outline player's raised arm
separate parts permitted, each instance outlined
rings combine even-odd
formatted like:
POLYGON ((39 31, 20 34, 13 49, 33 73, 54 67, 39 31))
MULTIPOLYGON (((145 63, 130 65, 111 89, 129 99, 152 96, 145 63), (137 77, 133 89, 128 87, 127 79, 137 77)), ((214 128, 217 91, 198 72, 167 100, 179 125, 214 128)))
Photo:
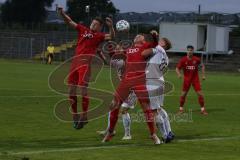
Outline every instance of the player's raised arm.
POLYGON ((143 56, 147 58, 148 57, 153 54, 154 50, 154 46, 155 48, 158 44, 158 37, 157 39, 158 35, 158 32, 154 30, 152 30, 151 32, 150 30, 150 35, 151 35, 153 39, 153 43, 149 43, 149 46, 152 48, 146 49, 140 54, 143 56))
POLYGON ((98 51, 97 53, 99 56, 103 61, 105 65, 108 65, 107 59, 105 55, 104 55, 102 51, 98 51))
POLYGON ((149 48, 151 49, 145 49, 141 54, 142 56, 146 58, 153 54, 153 48, 149 48))
POLYGON ((159 52, 163 52, 164 49, 164 52, 168 50, 172 47, 171 41, 167 38, 164 37, 160 39, 157 46, 154 48, 144 50, 141 54, 142 56, 146 57, 146 58, 159 52))
POLYGON ((60 16, 64 19, 65 23, 74 28, 78 27, 77 26, 77 23, 75 22, 64 12, 62 7, 57 7, 57 11, 60 16))
POLYGON ((157 46, 158 42, 158 37, 159 35, 157 31, 155 30, 151 30, 150 33, 153 39, 153 45, 154 47, 157 46))
POLYGON ((107 17, 106 20, 106 25, 107 25, 109 29, 109 33, 107 34, 105 34, 105 40, 110 40, 114 38, 115 36, 115 31, 113 26, 113 22, 111 18, 107 17))

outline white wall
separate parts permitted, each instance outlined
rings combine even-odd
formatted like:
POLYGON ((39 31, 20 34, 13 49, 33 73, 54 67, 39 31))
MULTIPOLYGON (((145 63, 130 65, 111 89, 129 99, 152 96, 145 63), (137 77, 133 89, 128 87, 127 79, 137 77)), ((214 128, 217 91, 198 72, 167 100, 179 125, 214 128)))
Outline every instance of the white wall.
POLYGON ((201 49, 205 47, 206 39, 205 38, 205 34, 206 26, 200 25, 202 26, 198 26, 198 35, 197 44, 198 44, 196 48, 197 50, 201 49))
POLYGON ((215 53, 216 51, 216 26, 212 25, 208 25, 207 32, 207 49, 206 51, 210 53, 215 53))
POLYGON ((227 52, 228 50, 228 43, 225 42, 227 42, 229 38, 228 29, 225 27, 216 27, 216 51, 221 52, 227 52))
POLYGON ((160 37, 167 37, 172 43, 173 47, 170 51, 179 52, 185 52, 186 50, 186 46, 189 45, 193 45, 196 49, 197 50, 203 48, 204 44, 206 48, 205 52, 210 53, 218 53, 226 54, 228 50, 229 36, 229 28, 227 27, 222 27, 211 24, 202 24, 180 23, 166 23, 162 22, 164 23, 160 23, 160 37), (205 38, 205 35, 205 30, 207 30, 207 34, 205 38), (205 40, 206 40, 206 44, 205 44, 205 40))
POLYGON ((161 23, 160 26, 160 37, 167 37, 171 41, 173 46, 172 50, 185 51, 187 45, 192 45, 196 47, 197 47, 197 42, 198 26, 193 24, 183 24, 165 23, 161 23))

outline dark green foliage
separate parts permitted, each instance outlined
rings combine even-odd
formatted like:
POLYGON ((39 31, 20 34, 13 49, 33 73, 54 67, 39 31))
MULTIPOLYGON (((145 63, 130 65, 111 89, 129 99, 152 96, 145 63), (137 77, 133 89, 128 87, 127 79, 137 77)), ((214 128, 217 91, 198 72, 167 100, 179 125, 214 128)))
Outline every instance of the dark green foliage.
POLYGON ((113 15, 119 11, 119 10, 115 8, 114 4, 109 0, 71 0, 67 2, 68 10, 68 14, 76 21, 85 21, 89 18, 93 18, 97 16, 101 16, 103 17, 111 15, 113 15), (86 14, 85 8, 88 4, 90 7, 90 11, 89 16, 87 12, 86 14))
POLYGON ((45 7, 51 7, 52 4, 54 0, 12 0, 8 0, 1 6, 2 14, 2 20, 4 23, 8 23, 11 24, 13 23, 30 24, 42 22, 44 21, 47 15, 47 12, 45 7))

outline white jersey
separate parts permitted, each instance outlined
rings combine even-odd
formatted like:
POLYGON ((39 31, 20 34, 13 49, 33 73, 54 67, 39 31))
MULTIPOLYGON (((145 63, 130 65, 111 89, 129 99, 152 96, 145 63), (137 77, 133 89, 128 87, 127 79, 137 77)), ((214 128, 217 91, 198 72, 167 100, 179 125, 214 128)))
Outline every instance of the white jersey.
POLYGON ((169 61, 168 57, 165 51, 162 47, 158 45, 158 46, 152 49, 153 53, 153 55, 149 58, 145 72, 146 72, 146 86, 148 91, 150 102, 151 109, 157 109, 163 106, 164 96, 164 75, 166 71, 169 61))
POLYGON ((111 67, 116 68, 119 80, 120 79, 121 81, 122 74, 123 76, 125 62, 124 61, 123 59, 112 59, 110 62, 111 67))
POLYGON ((158 45, 158 46, 152 49, 153 53, 153 55, 148 61, 146 69, 146 79, 148 80, 155 79, 164 81, 164 75, 169 62, 168 56, 167 55, 165 51, 162 47, 158 45))

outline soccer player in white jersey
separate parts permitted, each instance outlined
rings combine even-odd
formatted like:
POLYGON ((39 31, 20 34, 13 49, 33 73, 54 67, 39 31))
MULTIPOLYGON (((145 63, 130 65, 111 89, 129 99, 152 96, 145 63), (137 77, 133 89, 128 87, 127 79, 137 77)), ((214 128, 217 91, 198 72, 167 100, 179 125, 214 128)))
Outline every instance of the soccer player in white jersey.
POLYGON ((159 129, 162 134, 163 139, 165 143, 167 143, 174 139, 174 135, 171 129, 169 118, 167 112, 163 109, 164 93, 164 75, 167 68, 169 62, 168 57, 165 51, 171 48, 171 42, 166 38, 161 38, 158 45, 154 48, 145 50, 142 54, 143 56, 148 57, 150 54, 151 56, 148 61, 146 69, 146 73, 147 87, 148 92, 150 101, 150 106, 154 113, 157 128, 159 129), (164 42, 169 42, 167 43, 164 42))

